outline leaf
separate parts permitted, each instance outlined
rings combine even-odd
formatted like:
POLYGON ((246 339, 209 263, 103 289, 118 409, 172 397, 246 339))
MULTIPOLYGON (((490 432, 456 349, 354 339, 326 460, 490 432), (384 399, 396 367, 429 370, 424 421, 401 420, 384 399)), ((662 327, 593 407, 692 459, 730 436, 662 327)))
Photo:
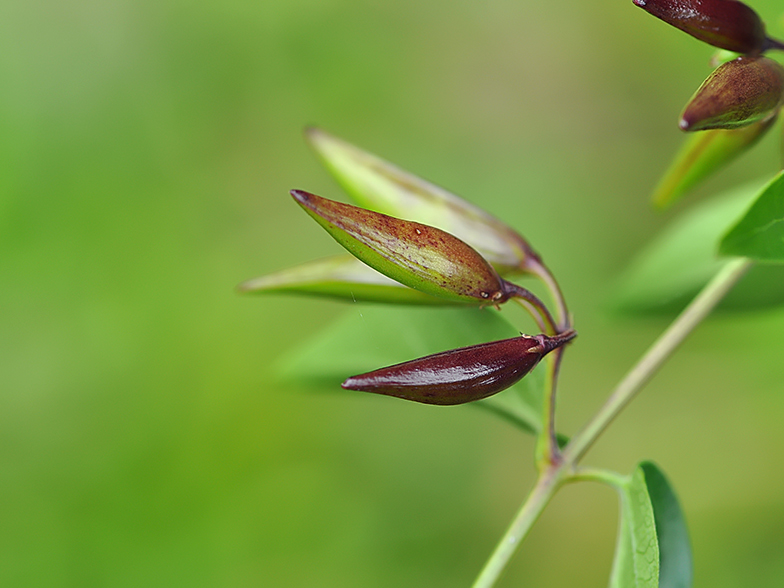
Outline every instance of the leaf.
MULTIPOLYGON (((645 313, 678 313, 727 261, 717 256, 716 244, 725 230, 743 213, 758 191, 759 185, 745 187, 726 195, 703 202, 678 218, 629 264, 629 268, 614 286, 611 295, 611 307, 622 312, 645 313)), ((781 304, 784 300, 784 269, 780 266, 754 266, 721 304, 722 309, 746 309, 781 304)))
MULTIPOLYGON (((354 308, 284 359, 278 370, 283 379, 307 385, 326 385, 341 393, 340 384, 346 377, 375 368, 400 362, 457 347, 506 338, 519 334, 498 312, 490 309, 462 308, 449 308, 435 309, 425 307, 400 309, 394 307, 375 306, 354 308)), ((541 429, 541 420, 545 365, 541 365, 513 387, 492 397, 468 405, 481 407, 496 413, 527 432, 536 433, 541 429)))
POLYGON ((620 489, 620 507, 618 534, 609 584, 609 588, 635 588, 634 553, 634 548, 630 524, 631 516, 628 512, 630 499, 625 487, 620 489))
POLYGON ((723 238, 720 245, 720 252, 725 255, 745 256, 762 262, 784 262, 784 171, 782 171, 764 188, 757 199, 745 215, 723 238))
POLYGON ((644 471, 639 467, 621 489, 621 512, 619 526, 619 535, 610 582, 610 588, 658 588, 659 570, 659 547, 657 539, 653 508, 645 481, 644 471))
POLYGON ((437 228, 380 214, 361 208, 326 199, 303 191, 293 190, 292 195, 301 207, 337 241, 353 255, 379 272, 403 284, 429 294, 457 302, 476 304, 497 304, 505 301, 508 297, 501 279, 489 263, 471 247, 457 238, 437 228))
POLYGON ((524 270, 528 259, 536 256, 526 241, 513 229, 475 205, 380 158, 356 147, 318 128, 306 129, 307 138, 330 172, 354 201, 366 208, 390 215, 413 220, 439 228, 458 237, 476 249, 500 271, 524 270))
POLYGON ((692 582, 693 570, 690 544, 684 518, 676 497, 666 478, 654 463, 643 462, 619 489, 621 498, 621 512, 619 524, 619 533, 610 581, 610 588, 689 588, 692 582))
POLYGON ((243 293, 258 294, 281 292, 321 296, 356 302, 373 302, 424 305, 449 305, 450 301, 443 298, 436 297, 408 287, 383 275, 350 255, 341 255, 310 262, 288 269, 246 281, 238 286, 238 290, 243 293))
POLYGON ((659 588, 688 588, 692 585, 693 567, 690 542, 684 516, 675 494, 665 476, 656 465, 650 462, 643 462, 640 466, 643 472, 654 515, 660 555, 659 588))
POLYGON ((687 135, 669 167, 664 174, 654 192, 652 199, 656 208, 663 209, 673 204, 695 186, 738 157, 750 148, 772 127, 777 117, 772 117, 766 120, 757 122, 742 128, 727 130, 723 129, 709 130, 687 135))

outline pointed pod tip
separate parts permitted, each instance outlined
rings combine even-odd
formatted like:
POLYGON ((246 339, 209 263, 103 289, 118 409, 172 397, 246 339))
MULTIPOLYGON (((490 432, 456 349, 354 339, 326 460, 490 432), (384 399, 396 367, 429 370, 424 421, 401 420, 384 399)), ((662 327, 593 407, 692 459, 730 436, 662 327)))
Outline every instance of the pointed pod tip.
POLYGON ((686 132, 690 131, 693 123, 686 118, 684 117, 680 119, 679 123, 679 127, 682 131, 686 132))
POLYGON ((322 136, 326 134, 322 129, 315 125, 306 125, 303 130, 303 133, 306 139, 312 142, 322 136))
POLYGON ((341 388, 348 390, 359 391, 368 391, 373 392, 375 382, 361 375, 359 376, 353 376, 348 378, 343 382, 341 384, 341 388))
POLYGON ((538 335, 537 337, 540 341, 543 348, 544 355, 572 341, 577 336, 577 332, 573 329, 569 329, 551 337, 546 337, 543 335, 538 335))
POLYGON ((305 205, 310 202, 314 195, 308 192, 302 190, 294 189, 289 192, 295 200, 299 203, 305 205))

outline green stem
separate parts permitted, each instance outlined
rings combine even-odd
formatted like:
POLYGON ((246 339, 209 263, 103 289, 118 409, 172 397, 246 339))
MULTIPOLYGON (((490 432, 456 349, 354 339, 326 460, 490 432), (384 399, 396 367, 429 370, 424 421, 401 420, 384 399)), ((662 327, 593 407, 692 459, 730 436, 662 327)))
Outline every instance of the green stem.
POLYGON ((704 318, 708 315, 752 265, 750 260, 743 258, 729 261, 714 277, 699 294, 649 349, 646 353, 618 385, 604 405, 582 430, 574 436, 563 452, 564 461, 571 464, 576 464, 616 416, 651 378, 666 360, 704 318))
POLYGON ((536 257, 527 258, 527 263, 524 269, 531 272, 537 276, 548 289, 552 298, 556 303, 558 315, 558 322, 559 330, 567 330, 571 325, 571 321, 563 294, 558 283, 553 275, 540 259, 536 257))
POLYGON ((628 476, 624 476, 612 471, 595 468, 579 467, 567 478, 563 481, 566 483, 585 481, 590 481, 602 483, 617 489, 624 487, 629 480, 628 476))
POLYGON ((548 332, 548 327, 544 319, 538 309, 529 302, 528 301, 518 297, 512 298, 525 309, 531 316, 537 324, 540 331, 544 332, 548 332))
POLYGON ((537 482, 515 517, 490 558, 471 588, 489 588, 493 586, 500 576, 517 547, 525 537, 560 485, 560 476, 562 469, 558 467, 553 467, 542 472, 537 482))
POLYGON ((547 366, 546 378, 544 388, 543 413, 543 426, 538 443, 537 452, 537 461, 541 470, 560 461, 561 453, 557 441, 555 422, 556 392, 559 369, 565 347, 561 347, 546 356, 547 366))
POLYGON ((491 588, 498 579, 516 549, 560 486, 567 481, 590 480, 601 481, 617 487, 623 483, 623 478, 601 470, 576 468, 576 464, 614 418, 654 374, 687 336, 715 307, 752 265, 751 260, 737 259, 727 263, 659 338, 619 384, 608 400, 581 432, 574 437, 557 460, 541 471, 538 480, 475 582, 472 588, 491 588))
POLYGON ((545 304, 530 291, 518 285, 508 281, 503 280, 506 292, 513 298, 519 300, 524 301, 531 305, 540 315, 546 324, 547 328, 545 332, 550 335, 556 335, 559 331, 555 321, 545 304))

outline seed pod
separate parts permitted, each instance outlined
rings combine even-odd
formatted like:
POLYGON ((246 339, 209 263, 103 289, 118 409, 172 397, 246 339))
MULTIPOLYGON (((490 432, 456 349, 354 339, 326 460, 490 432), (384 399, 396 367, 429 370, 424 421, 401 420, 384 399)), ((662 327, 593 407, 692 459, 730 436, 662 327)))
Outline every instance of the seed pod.
POLYGON ((742 56, 734 60, 722 64, 707 78, 688 103, 681 117, 680 128, 685 131, 696 131, 710 129, 729 129, 741 127, 774 115, 779 109, 784 91, 784 68, 776 62, 765 57, 752 57, 742 56))
POLYGON ((708 44, 737 53, 752 54, 759 53, 768 47, 764 24, 756 12, 744 3, 733 0, 633 0, 634 4, 642 8, 654 16, 708 44))
POLYGON ((456 237, 437 228, 380 214, 361 208, 329 200, 303 191, 293 190, 292 195, 303 208, 309 214, 354 256, 381 273, 403 284, 429 294, 457 302, 480 305, 502 303, 509 297, 504 283, 490 264, 474 249, 456 237))
POLYGON ((428 404, 441 405, 454 405, 480 400, 510 387, 531 371, 546 354, 568 342, 576 336, 575 331, 568 331, 551 338, 544 335, 531 336, 523 335, 517 337, 443 352, 377 370, 349 378, 342 384, 343 388, 377 393, 428 404))
POLYGON ((502 273, 506 271, 531 272, 531 265, 542 263, 527 241, 513 229, 487 212, 450 192, 398 167, 391 163, 334 136, 319 128, 312 127, 306 130, 306 137, 330 172, 357 205, 393 216, 407 216, 412 219, 439 228, 456 236, 473 247, 502 273))

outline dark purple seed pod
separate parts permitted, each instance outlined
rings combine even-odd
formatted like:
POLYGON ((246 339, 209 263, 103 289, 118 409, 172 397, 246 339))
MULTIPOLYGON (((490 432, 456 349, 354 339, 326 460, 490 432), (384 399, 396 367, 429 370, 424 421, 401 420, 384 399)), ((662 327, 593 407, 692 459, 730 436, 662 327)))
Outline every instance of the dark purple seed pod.
POLYGON ((432 405, 454 405, 480 400, 510 387, 531 371, 546 354, 568 342, 577 335, 571 330, 553 337, 543 335, 523 336, 446 351, 348 378, 341 386, 346 389, 373 392, 432 405))
POLYGON ((722 64, 707 78, 688 103, 681 117, 680 126, 683 131, 695 131, 711 129, 730 129, 742 127, 776 114, 781 105, 784 92, 784 68, 776 62, 765 57, 742 56, 734 60, 722 64))
POLYGON ((764 24, 756 12, 744 3, 733 0, 633 0, 634 4, 671 25, 710 45, 738 53, 755 54, 767 49, 769 44, 766 36, 764 24))

